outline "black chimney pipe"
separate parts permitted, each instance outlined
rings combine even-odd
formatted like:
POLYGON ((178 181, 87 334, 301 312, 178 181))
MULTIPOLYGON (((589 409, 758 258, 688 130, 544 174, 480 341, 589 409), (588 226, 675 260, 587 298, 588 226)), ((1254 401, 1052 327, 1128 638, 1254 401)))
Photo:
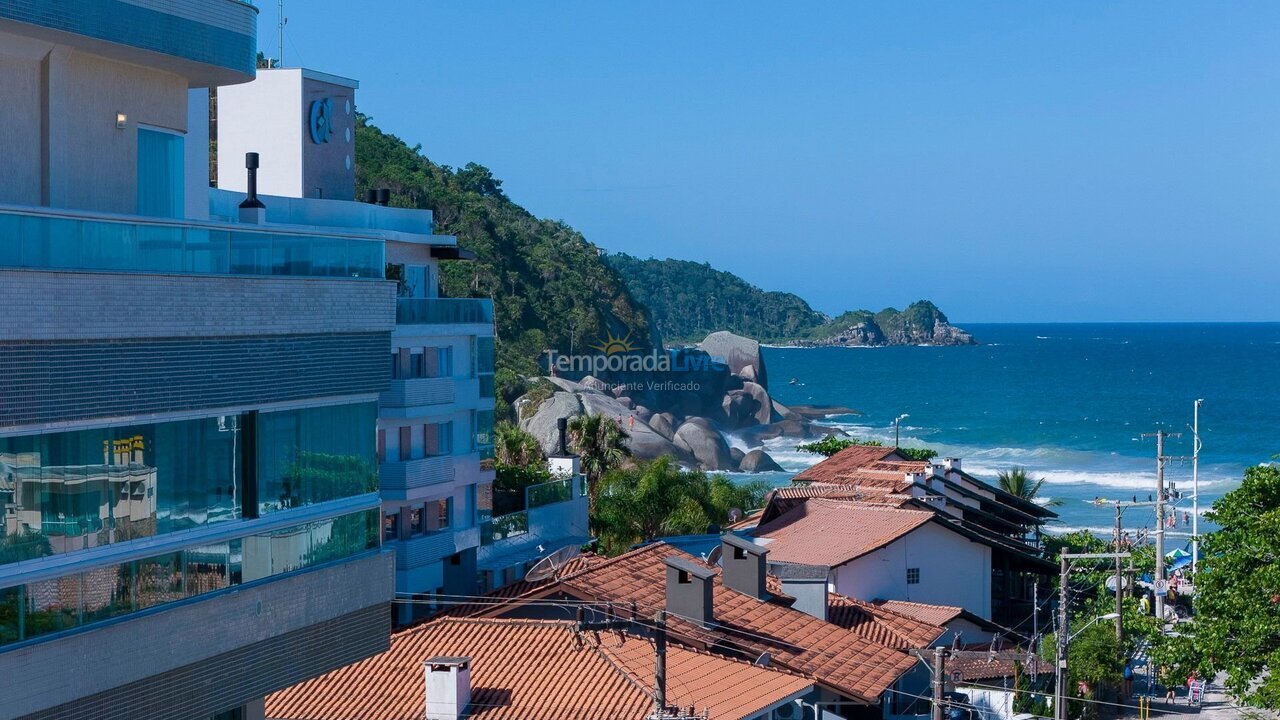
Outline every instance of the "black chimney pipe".
POLYGON ((257 193, 257 171, 259 167, 259 154, 255 152, 247 152, 245 156, 245 166, 247 170, 247 197, 238 207, 242 209, 248 209, 265 208, 265 206, 259 199, 257 193))
POLYGON ((567 447, 567 418, 558 418, 557 428, 558 426, 559 444, 559 456, 566 457, 569 455, 567 447))
POLYGON ((390 190, 387 188, 381 188, 377 190, 377 205, 386 206, 389 204, 390 196, 390 190))
POLYGON ((377 192, 374 188, 369 188, 366 192, 364 201, 368 204, 376 204, 377 200, 377 192))

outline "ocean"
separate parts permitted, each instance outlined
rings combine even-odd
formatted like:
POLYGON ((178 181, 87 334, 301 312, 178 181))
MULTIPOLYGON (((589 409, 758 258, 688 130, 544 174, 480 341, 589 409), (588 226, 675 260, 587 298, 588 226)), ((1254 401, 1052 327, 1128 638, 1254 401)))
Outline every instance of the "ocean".
MULTIPOLYGON (((782 404, 837 405, 859 410, 861 414, 829 417, 825 422, 861 438, 893 443, 893 418, 906 412, 901 428, 901 445, 930 447, 943 456, 962 457, 965 470, 994 483, 997 471, 1020 465, 1046 480, 1042 495, 1062 501, 1059 520, 1046 529, 1057 532, 1086 528, 1110 536, 1115 511, 1098 501, 1145 500, 1156 490, 1156 440, 1141 435, 1161 429, 1183 435, 1166 441, 1166 454, 1189 458, 1166 465, 1166 477, 1184 496, 1174 504, 1178 521, 1169 541, 1188 534, 1192 507, 1191 428, 1194 399, 1204 399, 1200 414, 1200 512, 1240 483, 1245 467, 1270 461, 1280 447, 1280 324, 963 324, 983 344, 969 347, 765 348, 770 394, 782 404)), ((787 485, 791 476, 821 458, 794 451, 795 440, 775 440, 764 447, 788 472, 749 476, 776 485, 787 485)), ((1154 511, 1135 507, 1124 512, 1125 530, 1154 527, 1154 511)))

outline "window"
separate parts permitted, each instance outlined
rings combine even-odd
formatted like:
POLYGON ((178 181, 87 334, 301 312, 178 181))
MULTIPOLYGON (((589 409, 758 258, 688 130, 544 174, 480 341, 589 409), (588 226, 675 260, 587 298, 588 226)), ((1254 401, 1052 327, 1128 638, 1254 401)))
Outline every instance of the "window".
POLYGON ((413 535, 421 535, 424 531, 424 515, 422 507, 414 507, 410 512, 410 533, 413 535))
POLYGON ((0 483, 8 528, 0 527, 0 563, 19 561, 195 528, 240 518, 244 445, 239 415, 184 421, 0 438, 0 483))
POLYGON ((907 584, 920 584, 920 568, 907 568, 906 572, 907 584))
POLYGON ((400 516, 398 511, 396 512, 389 512, 384 515, 383 524, 383 535, 384 541, 393 541, 399 538, 399 526, 400 516))
POLYGON ((261 514, 359 495, 377 490, 376 459, 377 403, 360 403, 257 414, 258 482, 258 499, 261 514))
POLYGON ((158 217, 179 218, 184 216, 184 137, 178 134, 139 127, 137 141, 137 200, 138 214, 158 217))
POLYGON ((428 510, 434 510, 438 515, 439 529, 446 529, 450 527, 450 523, 452 512, 452 507, 453 501, 451 497, 446 499, 438 500, 428 504, 428 510))

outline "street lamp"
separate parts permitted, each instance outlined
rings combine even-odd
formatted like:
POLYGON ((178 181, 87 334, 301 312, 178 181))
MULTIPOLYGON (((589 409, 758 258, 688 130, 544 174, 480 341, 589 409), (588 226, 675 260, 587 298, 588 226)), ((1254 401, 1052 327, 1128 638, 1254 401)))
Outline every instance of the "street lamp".
POLYGON ((1094 618, 1074 633, 1069 636, 1068 642, 1075 639, 1079 634, 1098 621, 1105 621, 1114 620, 1121 616, 1117 613, 1109 613, 1094 618))
POLYGON ((899 447, 899 429, 901 421, 906 419, 910 416, 905 413, 894 419, 895 441, 895 448, 899 447))

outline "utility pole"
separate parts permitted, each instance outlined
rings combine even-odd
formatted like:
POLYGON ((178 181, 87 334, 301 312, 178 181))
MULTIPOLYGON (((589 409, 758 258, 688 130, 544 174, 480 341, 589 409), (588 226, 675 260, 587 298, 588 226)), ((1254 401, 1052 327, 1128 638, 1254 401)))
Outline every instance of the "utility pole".
POLYGON ((943 705, 944 693, 946 648, 937 645, 934 649, 933 658, 933 681, 932 704, 931 720, 943 720, 943 705))
POLYGON ((1193 473, 1193 502, 1192 525, 1192 576, 1194 584, 1198 567, 1198 549, 1199 545, 1198 522, 1198 458, 1202 444, 1199 432, 1199 411, 1204 399, 1197 399, 1194 403, 1193 430, 1194 437, 1192 463, 1193 473))
POLYGON ((1115 506, 1115 574, 1115 611, 1117 615, 1115 621, 1116 637, 1117 643, 1123 644, 1123 593, 1121 553, 1123 550, 1121 546, 1122 538, 1121 507, 1118 501, 1115 506))
MULTIPOLYGON (((1175 459, 1164 454, 1164 442, 1167 437, 1181 437, 1181 433, 1169 433, 1163 430, 1159 430, 1154 433, 1147 433, 1142 437, 1157 437, 1157 488, 1156 499, 1155 562, 1156 568, 1155 581, 1158 586, 1166 579, 1164 551, 1165 517, 1165 505, 1166 495, 1164 479, 1164 469, 1168 460, 1175 459)), ((1157 592, 1155 596, 1155 614, 1162 627, 1164 622, 1164 595, 1157 592)))
POLYGON ((1060 572, 1059 601, 1056 638, 1055 645, 1055 687, 1054 716, 1055 720, 1066 720, 1065 697, 1065 691, 1067 663, 1067 656, 1066 647, 1069 640, 1068 607, 1068 593, 1069 561, 1064 553, 1060 560, 1060 572))
POLYGON ((1066 692, 1068 661, 1068 647, 1071 638, 1068 608, 1068 589, 1070 566, 1069 561, 1079 559, 1093 560, 1130 558, 1132 553, 1124 552, 1112 553, 1061 553, 1060 558, 1060 573, 1059 602, 1055 648, 1056 664, 1055 670, 1056 674, 1054 712, 1054 720, 1066 720, 1066 692))
MULTIPOLYGON (((1033 633, 1031 641, 1031 650, 1038 655, 1039 639, 1039 612, 1040 608, 1038 599, 1039 579, 1038 575, 1033 583, 1033 633)), ((1031 663, 1031 670, 1033 682, 1038 678, 1037 670, 1040 662, 1031 663)))
POLYGON ((655 717, 662 717, 667 708, 666 695, 666 614, 664 610, 659 610, 655 615, 655 649, 656 653, 655 672, 655 698, 654 713, 655 717))

